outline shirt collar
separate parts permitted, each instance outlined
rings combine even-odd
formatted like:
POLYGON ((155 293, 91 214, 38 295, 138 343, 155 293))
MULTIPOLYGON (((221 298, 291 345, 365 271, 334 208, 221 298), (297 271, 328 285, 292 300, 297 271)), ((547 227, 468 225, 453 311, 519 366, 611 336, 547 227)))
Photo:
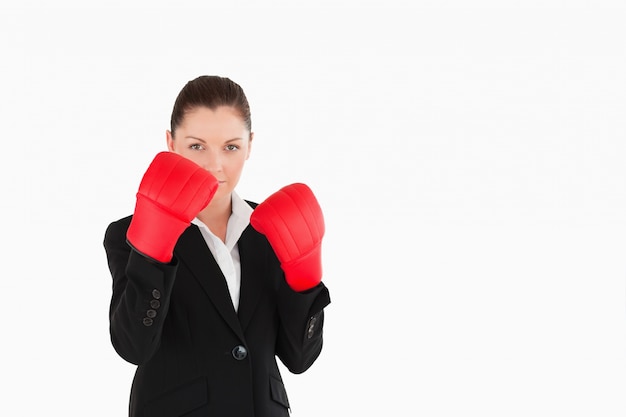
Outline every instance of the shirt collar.
POLYGON ((253 212, 253 208, 233 191, 231 195, 232 212, 227 225, 226 244, 230 251, 239 239, 244 231, 250 223, 250 217, 253 212))
MULTIPOLYGON (((249 223, 253 208, 234 191, 231 194, 231 214, 228 221, 227 226, 225 244, 230 252, 234 247, 249 223)), ((190 222, 207 230, 216 240, 217 238, 205 224, 196 217, 190 222)))

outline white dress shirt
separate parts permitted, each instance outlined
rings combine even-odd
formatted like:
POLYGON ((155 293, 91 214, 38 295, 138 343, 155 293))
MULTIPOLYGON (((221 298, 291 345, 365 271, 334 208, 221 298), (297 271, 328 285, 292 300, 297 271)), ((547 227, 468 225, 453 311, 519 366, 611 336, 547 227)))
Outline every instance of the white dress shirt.
POLYGON ((232 205, 232 211, 227 224, 226 235, 225 242, 213 234, 207 226, 196 217, 190 222, 198 226, 205 240, 210 251, 213 255, 225 278, 235 311, 239 310, 238 309, 241 280, 241 266, 237 242, 248 225, 253 209, 233 191, 231 199, 232 205))

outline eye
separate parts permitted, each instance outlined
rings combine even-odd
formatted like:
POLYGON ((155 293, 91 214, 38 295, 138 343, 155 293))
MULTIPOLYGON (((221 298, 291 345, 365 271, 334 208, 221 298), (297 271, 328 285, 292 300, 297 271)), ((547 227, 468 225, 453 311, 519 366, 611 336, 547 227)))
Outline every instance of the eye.
POLYGON ((193 150, 202 150, 204 149, 202 145, 198 143, 197 143, 189 145, 191 146, 188 147, 193 150))
POLYGON ((229 151, 234 151, 239 149, 239 146, 231 144, 228 145, 224 148, 229 151))

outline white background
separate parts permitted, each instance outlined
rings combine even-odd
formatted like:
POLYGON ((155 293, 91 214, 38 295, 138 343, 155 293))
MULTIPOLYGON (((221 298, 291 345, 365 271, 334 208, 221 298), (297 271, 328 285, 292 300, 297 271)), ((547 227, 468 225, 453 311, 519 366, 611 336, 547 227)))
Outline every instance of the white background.
POLYGON ((622 1, 377 1, 257 2, 225 2, 231 6, 180 4, 111 1, 81 7, 66 1, 53 8, 31 1, 0 7, 1 228, 3 273, 0 283, 0 312, 2 337, 0 416, 126 416, 133 367, 117 356, 109 343, 108 310, 111 283, 102 242, 107 223, 131 213, 139 180, 154 154, 163 149, 174 97, 187 81, 201 74, 226 75, 243 86, 251 103, 255 143, 237 191, 245 198, 260 201, 281 186, 298 181, 310 184, 325 212, 324 273, 333 301, 327 310, 324 352, 312 368, 302 375, 284 374, 294 417, 353 415, 467 416, 626 416, 626 141, 626 11, 622 1))

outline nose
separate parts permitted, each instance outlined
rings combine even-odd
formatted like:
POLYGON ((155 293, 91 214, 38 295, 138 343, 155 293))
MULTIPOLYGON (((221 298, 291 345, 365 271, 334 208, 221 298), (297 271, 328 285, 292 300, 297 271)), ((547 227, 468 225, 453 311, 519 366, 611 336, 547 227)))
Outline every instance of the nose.
POLYGON ((204 161, 203 166, 206 170, 212 173, 219 172, 222 170, 222 163, 221 158, 218 152, 208 152, 204 161))

